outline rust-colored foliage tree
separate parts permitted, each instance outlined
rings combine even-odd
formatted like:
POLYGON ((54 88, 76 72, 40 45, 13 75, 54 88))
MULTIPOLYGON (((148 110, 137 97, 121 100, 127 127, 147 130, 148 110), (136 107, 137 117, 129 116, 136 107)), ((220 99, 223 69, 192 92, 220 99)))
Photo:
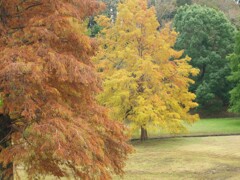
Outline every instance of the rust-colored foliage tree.
POLYGON ((13 173, 11 164, 25 168, 29 178, 36 177, 40 174, 61 177, 70 175, 84 179, 109 179, 112 172, 123 174, 122 170, 127 154, 132 149, 127 143, 127 138, 124 134, 124 126, 108 119, 104 108, 97 104, 94 97, 100 90, 100 81, 90 60, 96 47, 95 43, 86 34, 84 18, 95 13, 101 9, 102 5, 95 0, 1 0, 0 7, 0 34, 0 88, 4 102, 3 109, 3 114, 5 121, 0 120, 1 126, 7 123, 8 132, 3 140, 9 142, 6 147, 2 146, 0 152, 0 163, 4 168, 9 167, 5 172, 5 178, 13 173))

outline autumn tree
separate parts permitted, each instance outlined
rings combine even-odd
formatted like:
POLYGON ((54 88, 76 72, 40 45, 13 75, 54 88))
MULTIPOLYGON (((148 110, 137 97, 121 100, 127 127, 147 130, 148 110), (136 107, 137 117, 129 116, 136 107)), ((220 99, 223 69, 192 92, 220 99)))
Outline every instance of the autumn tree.
POLYGON ((115 23, 113 24, 110 19, 100 16, 98 21, 104 28, 101 33, 100 37, 101 47, 95 59, 98 69, 104 80, 104 91, 99 97, 100 102, 111 109, 110 113, 112 118, 123 121, 129 125, 132 130, 137 129, 141 129, 141 140, 147 139, 147 129, 154 127, 160 127, 174 133, 180 132, 185 129, 184 124, 188 123, 191 124, 197 120, 197 116, 188 114, 189 109, 196 107, 197 104, 193 101, 196 96, 188 91, 189 84, 194 82, 189 77, 189 75, 196 75, 198 71, 189 65, 190 57, 181 58, 183 51, 176 51, 172 48, 176 42, 177 33, 170 30, 169 25, 160 32, 157 29, 159 26, 154 8, 148 8, 146 0, 126 0, 118 5, 118 15, 115 23))
POLYGON ((196 68, 200 69, 200 74, 193 79, 197 82, 190 87, 192 92, 196 92, 197 97, 197 101, 199 104, 199 109, 205 113, 210 112, 221 112, 223 108, 228 106, 229 101, 229 97, 228 93, 231 88, 231 83, 228 82, 226 78, 230 72, 228 61, 226 60, 226 56, 233 51, 233 47, 235 28, 222 12, 216 10, 205 6, 195 5, 190 6, 186 5, 179 8, 174 20, 174 26, 179 34, 175 47, 177 50, 185 49, 185 54, 189 55, 192 58, 191 65, 196 68))
POLYGON ((235 113, 239 113, 240 111, 240 104, 239 100, 240 96, 240 59, 240 33, 238 32, 236 39, 234 53, 229 56, 228 58, 230 62, 231 71, 231 75, 229 76, 229 80, 236 84, 234 88, 230 91, 231 98, 230 99, 231 104, 230 111, 235 113))
POLYGON ((87 28, 84 19, 100 10, 102 5, 94 0, 70 0, 66 1, 52 0, 43 0, 39 1, 33 0, 2 0, 0 6, 1 10, 0 33, 0 88, 3 100, 3 110, 0 120, 1 130, 6 130, 1 134, 0 165, 6 170, 1 179, 9 179, 13 175, 12 164, 16 167, 20 166, 25 168, 29 179, 36 178, 42 175, 52 175, 58 177, 71 176, 77 179, 110 179, 111 173, 122 174, 127 153, 131 151, 130 146, 126 143, 127 139, 124 126, 107 118, 105 109, 96 103, 95 96, 101 89, 100 80, 94 68, 90 59, 96 48, 96 43, 86 35, 87 28))

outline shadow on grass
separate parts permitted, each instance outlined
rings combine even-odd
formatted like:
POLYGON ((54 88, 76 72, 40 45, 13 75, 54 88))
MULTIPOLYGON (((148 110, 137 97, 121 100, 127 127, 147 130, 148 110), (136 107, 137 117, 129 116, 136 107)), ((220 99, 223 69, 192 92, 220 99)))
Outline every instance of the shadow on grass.
POLYGON ((199 143, 200 139, 192 140, 194 139, 184 138, 168 138, 166 139, 149 139, 145 141, 143 141, 137 140, 132 142, 132 145, 137 146, 139 148, 154 148, 156 147, 163 148, 178 147, 190 144, 199 143))

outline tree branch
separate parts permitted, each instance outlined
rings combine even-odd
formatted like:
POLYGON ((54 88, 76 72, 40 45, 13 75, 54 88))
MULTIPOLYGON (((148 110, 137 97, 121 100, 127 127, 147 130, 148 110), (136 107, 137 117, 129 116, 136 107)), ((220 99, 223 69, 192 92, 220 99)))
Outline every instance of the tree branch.
POLYGON ((43 3, 36 3, 34 4, 33 4, 29 6, 26 8, 25 9, 25 10, 29 10, 31 8, 38 6, 43 5, 43 3))

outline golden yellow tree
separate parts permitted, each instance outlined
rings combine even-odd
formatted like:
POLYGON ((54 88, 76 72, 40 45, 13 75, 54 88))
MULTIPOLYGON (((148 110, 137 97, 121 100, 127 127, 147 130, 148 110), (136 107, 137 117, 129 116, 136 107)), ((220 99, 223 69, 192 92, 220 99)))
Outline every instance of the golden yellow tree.
POLYGON ((147 8, 147 0, 126 0, 122 3, 119 3, 118 10, 118 16, 114 25, 109 19, 103 16, 98 17, 99 22, 104 28, 99 36, 101 47, 95 59, 98 69, 104 79, 104 92, 98 97, 101 103, 110 108, 110 113, 113 118, 121 121, 125 121, 133 130, 141 128, 141 140, 147 139, 147 129, 154 127, 160 127, 173 133, 182 132, 185 128, 184 124, 188 123, 190 124, 194 122, 198 119, 198 115, 191 115, 187 112, 198 105, 194 101, 195 95, 188 91, 189 84, 194 82, 188 77, 191 75, 196 75, 199 71, 188 64, 190 57, 181 58, 184 51, 175 51, 173 48, 178 34, 167 26, 160 32, 157 30, 159 26, 154 8, 147 8))

